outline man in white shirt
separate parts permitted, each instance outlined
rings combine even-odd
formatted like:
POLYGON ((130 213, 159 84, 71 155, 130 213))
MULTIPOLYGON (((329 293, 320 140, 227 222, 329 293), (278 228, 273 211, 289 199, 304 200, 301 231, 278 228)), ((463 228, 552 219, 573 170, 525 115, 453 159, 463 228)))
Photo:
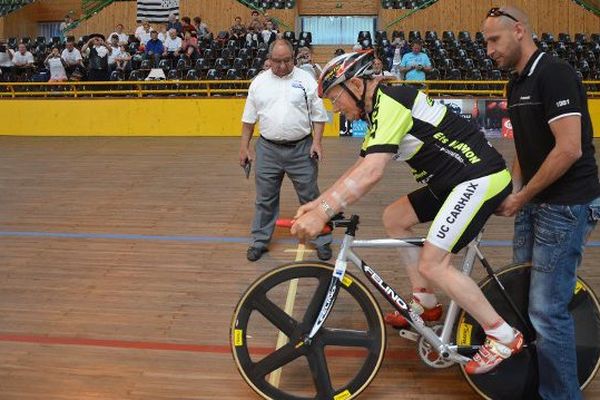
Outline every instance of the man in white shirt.
POLYGON ((164 43, 164 51, 163 56, 169 56, 178 57, 182 50, 182 40, 177 34, 177 30, 173 28, 168 31, 168 36, 164 43))
POLYGON ((135 32, 135 37, 140 41, 142 45, 145 45, 151 38, 151 29, 152 31, 150 24, 147 19, 142 19, 141 21, 141 25, 137 27, 136 31, 135 32))
MULTIPOLYGON (((245 166, 251 161, 255 160, 256 206, 254 220, 252 226, 252 239, 246 255, 249 261, 257 261, 266 251, 272 235, 279 210, 279 197, 283 178, 286 173, 293 183, 300 201, 302 205, 320 196, 317 181, 318 168, 317 161, 322 158, 321 140, 325 123, 328 118, 321 99, 317 96, 317 83, 310 74, 294 66, 293 48, 288 41, 279 39, 273 42, 268 50, 272 68, 258 75, 251 83, 242 119, 243 125, 240 152, 240 165, 245 166), (254 127, 258 120, 260 135, 256 144, 255 154, 249 149, 254 127)), ((331 258, 331 234, 318 236, 313 242, 316 247, 318 257, 323 261, 331 258)))
POLYGON ((61 57, 65 62, 65 67, 68 77, 79 67, 83 68, 82 57, 80 51, 75 47, 75 43, 72 41, 67 41, 65 49, 61 52, 61 57))
POLYGON ((25 44, 22 43, 18 45, 18 50, 13 56, 13 63, 15 67, 15 74, 22 80, 27 80, 29 75, 33 72, 34 57, 33 57, 32 53, 28 51, 25 44))
POLYGON ((2 73, 2 80, 6 81, 10 81, 12 77, 12 72, 14 68, 13 58, 14 52, 9 48, 5 42, 0 42, 0 69, 2 73))
POLYGON ((123 24, 118 23, 115 27, 116 31, 111 33, 111 34, 107 37, 112 38, 112 36, 116 34, 118 37, 118 43, 128 43, 129 39, 129 35, 128 34, 124 32, 124 28, 123 24))
POLYGON ((121 52, 120 50, 118 34, 112 34, 109 39, 109 43, 107 43, 107 48, 109 48, 112 50, 108 56, 108 64, 110 72, 116 70, 116 59, 120 56, 121 52))

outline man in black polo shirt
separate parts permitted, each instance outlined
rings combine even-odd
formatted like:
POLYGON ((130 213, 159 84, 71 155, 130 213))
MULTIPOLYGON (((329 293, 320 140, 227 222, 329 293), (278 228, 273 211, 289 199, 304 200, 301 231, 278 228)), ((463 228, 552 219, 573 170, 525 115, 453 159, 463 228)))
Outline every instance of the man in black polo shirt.
POLYGON ((526 15, 519 9, 512 7, 492 8, 484 21, 483 29, 488 55, 502 68, 515 72, 508 86, 508 101, 510 118, 513 125, 517 157, 514 162, 512 174, 514 192, 504 201, 498 211, 499 215, 510 216, 516 215, 513 253, 515 262, 532 262, 532 271, 529 302, 529 315, 537 333, 537 349, 540 379, 539 393, 543 399, 580 399, 573 321, 567 309, 576 284, 576 269, 581 260, 585 242, 600 216, 600 187, 592 140, 592 127, 587 105, 585 90, 572 67, 562 60, 540 52, 534 43, 526 15))

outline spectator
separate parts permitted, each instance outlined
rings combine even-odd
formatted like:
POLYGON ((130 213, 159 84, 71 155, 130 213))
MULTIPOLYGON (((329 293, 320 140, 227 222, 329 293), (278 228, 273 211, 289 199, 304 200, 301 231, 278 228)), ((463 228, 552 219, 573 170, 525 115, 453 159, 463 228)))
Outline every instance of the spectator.
POLYGON ((50 73, 50 82, 62 82, 67 81, 67 74, 65 68, 65 61, 61 58, 59 48, 55 46, 51 49, 51 53, 47 57, 44 62, 45 66, 49 69, 50 73))
POLYGON ((5 42, 0 42, 0 69, 2 72, 2 80, 7 81, 11 81, 12 77, 14 66, 13 60, 14 52, 9 48, 5 42))
POLYGON ((262 41, 268 45, 270 45, 276 38, 277 40, 277 31, 273 29, 273 24, 271 21, 267 21, 264 29, 261 33, 262 41))
POLYGON ((168 31, 168 23, 161 26, 161 30, 158 34, 158 39, 164 44, 169 36, 168 31))
POLYGON ((59 30, 60 34, 59 35, 62 43, 64 41, 66 34, 66 33, 70 28, 71 24, 73 23, 72 18, 70 14, 68 14, 64 16, 64 20, 59 26, 59 30))
POLYGON ((270 70, 271 68, 271 61, 268 57, 264 62, 263 65, 262 70, 265 71, 270 70))
POLYGON ((373 76, 393 76, 393 74, 388 71, 384 70, 382 60, 378 58, 375 58, 373 62, 373 76))
POLYGON ((150 24, 147 19, 145 19, 145 18, 141 20, 141 25, 136 29, 135 33, 135 37, 139 40, 141 44, 145 46, 145 45, 150 39, 151 28, 150 24))
POLYGON ((196 30, 194 26, 191 23, 191 21, 189 17, 185 16, 181 18, 182 31, 184 35, 187 32, 195 31, 196 30))
POLYGON ((28 51, 24 43, 20 43, 18 46, 18 50, 13 56, 14 71, 16 76, 21 80, 27 80, 33 71, 34 59, 32 53, 28 51))
POLYGON ((84 67, 81 54, 79 50, 75 46, 74 40, 67 40, 65 49, 62 52, 61 57, 65 62, 65 67, 68 78, 76 69, 84 67))
POLYGON ((251 19, 247 26, 247 30, 246 39, 247 42, 258 41, 258 35, 264 30, 264 25, 260 19, 258 11, 253 10, 251 14, 251 19))
POLYGON ((424 71, 431 71, 432 67, 429 58, 425 53, 421 52, 422 46, 421 40, 417 39, 412 42, 412 52, 405 54, 402 58, 400 66, 400 71, 405 73, 405 79, 409 81, 423 81, 427 78, 424 71))
POLYGON ((83 45, 82 52, 89 50, 88 80, 93 81, 107 81, 109 78, 108 57, 111 51, 106 45, 104 36, 100 34, 92 34, 88 42, 83 45))
MULTIPOLYGON (((319 196, 317 181, 317 158, 322 159, 321 139, 327 114, 317 93, 317 83, 310 75, 294 66, 293 49, 287 40, 276 40, 269 49, 271 69, 258 75, 251 83, 242 118, 243 125, 239 161, 242 167, 255 158, 256 205, 254 220, 252 226, 252 241, 245 255, 249 261, 257 261, 266 251, 272 235, 279 210, 279 198, 283 176, 287 174, 292 181, 302 204, 309 202, 319 196), (250 143, 256 121, 260 124, 260 135, 256 144, 256 157, 250 151, 250 143)), ((313 242, 316 246, 318 257, 323 260, 331 259, 331 233, 319 237, 313 242)))
POLYGON ((110 38, 110 43, 107 44, 107 48, 111 49, 110 55, 109 53, 108 59, 109 71, 113 72, 112 71, 116 70, 116 59, 120 54, 121 51, 119 45, 119 41, 118 36, 117 34, 113 34, 110 38))
POLYGON ((182 24, 178 20, 176 15, 172 13, 172 14, 169 15, 168 19, 167 30, 170 31, 171 29, 175 29, 177 33, 177 35, 181 35, 183 32, 183 28, 182 24))
POLYGON ((199 39, 203 39, 208 36, 210 32, 206 23, 202 22, 201 17, 197 16, 193 19, 196 32, 199 39))
POLYGON ((198 50, 198 40, 196 36, 196 32, 194 31, 187 31, 186 30, 184 39, 182 43, 182 49, 187 52, 187 51, 190 46, 198 50))
POLYGON ((322 70, 321 66, 315 63, 312 58, 312 54, 311 50, 307 47, 301 47, 298 51, 296 58, 296 66, 301 69, 305 70, 307 72, 317 80, 321 74, 322 70))
POLYGON ((234 24, 231 26, 230 31, 230 37, 236 40, 241 40, 245 39, 246 33, 246 28, 242 23, 241 17, 237 16, 234 20, 234 24))
POLYGON ((173 58, 177 58, 183 51, 183 42, 181 38, 177 36, 177 31, 173 28, 169 30, 167 39, 164 43, 164 49, 163 56, 173 58))
POLYGON ((116 58, 116 70, 124 75, 131 70, 130 64, 131 56, 127 50, 127 46, 124 44, 119 45, 119 54, 116 58))
POLYGON ((158 32, 155 30, 151 30, 151 39, 147 43, 145 47, 145 54, 148 59, 152 60, 154 67, 157 66, 160 60, 161 56, 164 52, 164 46, 162 42, 158 38, 158 32))
POLYGON ((118 36, 118 43, 128 43, 129 39, 129 35, 128 34, 124 32, 124 28, 123 24, 119 23, 120 24, 117 24, 115 28, 115 32, 113 32, 107 37, 112 38, 113 34, 118 36))

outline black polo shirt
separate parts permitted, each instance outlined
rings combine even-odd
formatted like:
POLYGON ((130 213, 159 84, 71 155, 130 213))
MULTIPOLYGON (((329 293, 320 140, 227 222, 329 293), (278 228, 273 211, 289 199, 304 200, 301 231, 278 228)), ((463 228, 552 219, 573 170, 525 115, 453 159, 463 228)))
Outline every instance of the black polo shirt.
POLYGON ((586 93, 584 87, 571 66, 561 59, 536 51, 528 62, 522 73, 511 78, 508 85, 508 101, 509 113, 514 132, 516 150, 523 177, 523 183, 527 184, 539 169, 549 153, 556 144, 549 123, 563 117, 573 115, 581 116, 581 133, 582 155, 561 177, 544 190, 536 195, 532 202, 537 203, 550 203, 567 205, 587 203, 600 195, 600 186, 594 152, 592 126, 588 110, 586 93))

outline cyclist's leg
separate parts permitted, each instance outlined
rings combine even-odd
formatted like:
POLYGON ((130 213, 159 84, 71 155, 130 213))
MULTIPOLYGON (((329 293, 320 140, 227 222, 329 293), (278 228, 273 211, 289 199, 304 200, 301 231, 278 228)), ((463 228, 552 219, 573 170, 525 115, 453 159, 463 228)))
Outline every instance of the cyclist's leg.
MULTIPOLYGON (((420 220, 408 196, 403 196, 390 205, 384 210, 382 218, 384 227, 387 235, 392 238, 415 237, 412 227, 420 222, 426 222, 420 220)), ((420 252, 420 248, 415 247, 413 248, 402 248, 398 249, 400 257, 404 261, 411 285, 412 289, 424 288, 432 291, 433 287, 418 271, 417 265, 420 252)))
POLYGON ((597 220, 600 204, 570 205, 538 204, 534 227, 535 236, 534 240, 529 301, 529 316, 537 334, 537 350, 540 379, 539 394, 545 398, 567 398, 574 399, 581 398, 580 387, 577 372, 577 357, 576 353, 574 323, 568 308, 574 292, 576 281, 576 270, 581 260, 586 238, 596 224, 590 213, 595 212, 597 220))

